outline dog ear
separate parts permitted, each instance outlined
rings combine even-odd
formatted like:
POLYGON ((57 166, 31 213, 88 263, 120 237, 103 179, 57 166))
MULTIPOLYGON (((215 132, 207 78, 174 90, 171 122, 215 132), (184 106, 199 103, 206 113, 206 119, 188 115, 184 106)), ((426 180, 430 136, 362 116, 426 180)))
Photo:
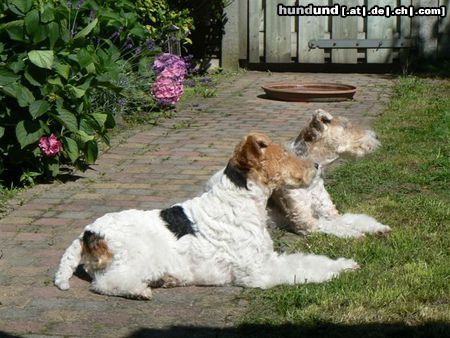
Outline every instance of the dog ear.
POLYGON ((308 140, 304 139, 307 141, 314 141, 318 139, 321 135, 322 132, 327 128, 327 124, 331 123, 333 116, 329 113, 321 109, 316 109, 318 110, 314 111, 313 115, 308 127, 309 129, 307 135, 309 138, 308 140))
POLYGON ((333 116, 329 113, 322 109, 318 109, 314 111, 312 120, 315 121, 326 124, 331 123, 333 116))
POLYGON ((254 133, 249 135, 242 141, 239 144, 236 148, 234 156, 234 162, 242 169, 248 170, 252 168, 259 167, 261 159, 263 156, 265 150, 271 142, 270 138, 263 134, 258 133, 254 133))
POLYGON ((323 131, 327 128, 327 124, 331 123, 333 116, 329 113, 321 109, 316 109, 312 115, 312 118, 309 123, 306 127, 302 129, 295 141, 296 147, 300 145, 301 146, 305 142, 314 142, 318 140, 321 136, 323 131))

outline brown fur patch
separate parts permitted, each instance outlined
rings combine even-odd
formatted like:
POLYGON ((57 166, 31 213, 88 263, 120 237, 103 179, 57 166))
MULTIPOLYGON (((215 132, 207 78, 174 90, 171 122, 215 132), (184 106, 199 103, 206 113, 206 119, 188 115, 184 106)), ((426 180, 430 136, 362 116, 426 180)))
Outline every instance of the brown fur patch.
POLYGON ((252 133, 243 139, 236 147, 233 156, 230 160, 231 164, 243 171, 251 178, 273 188, 277 188, 287 184, 295 186, 302 186, 309 185, 313 178, 316 172, 313 161, 299 159, 293 154, 285 150, 282 146, 273 143, 269 137, 260 133, 252 133))
POLYGON ((112 252, 110 251, 106 242, 103 237, 89 231, 85 232, 81 241, 82 251, 82 255, 84 263, 89 266, 89 268, 94 270, 105 269, 109 265, 112 260, 113 256, 112 252))

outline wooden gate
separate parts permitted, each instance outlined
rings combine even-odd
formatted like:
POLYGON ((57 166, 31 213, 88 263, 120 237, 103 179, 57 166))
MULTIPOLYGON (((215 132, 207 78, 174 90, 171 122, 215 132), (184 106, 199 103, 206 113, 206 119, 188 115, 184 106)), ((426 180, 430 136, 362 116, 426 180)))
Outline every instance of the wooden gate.
POLYGON ((317 6, 332 6, 336 4, 349 7, 364 6, 371 8, 376 5, 380 7, 389 6, 393 8, 400 6, 435 7, 449 4, 450 0, 319 0, 315 1, 303 0, 234 0, 227 10, 228 22, 226 26, 223 44, 222 62, 226 66, 229 59, 233 65, 239 59, 251 64, 296 63, 304 64, 319 63, 355 64, 360 63, 392 63, 401 59, 407 54, 408 46, 416 43, 418 35, 422 37, 427 50, 434 46, 437 48, 439 41, 444 39, 448 45, 448 32, 449 14, 445 18, 435 17, 381 16, 350 16, 346 17, 336 16, 279 16, 277 12, 277 4, 303 6, 307 6, 312 3, 317 6), (310 48, 318 46, 309 42, 330 40, 317 48, 310 48), (376 41, 381 41, 386 44, 377 48, 376 41), (363 39, 367 43, 360 43, 363 39))

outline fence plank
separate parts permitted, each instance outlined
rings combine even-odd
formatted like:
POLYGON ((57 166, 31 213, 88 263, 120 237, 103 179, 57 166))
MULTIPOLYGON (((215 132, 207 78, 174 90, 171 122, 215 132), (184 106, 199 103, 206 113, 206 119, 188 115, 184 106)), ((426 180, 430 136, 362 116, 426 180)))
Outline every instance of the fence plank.
POLYGON ((249 0, 248 4, 249 36, 249 63, 260 63, 260 53, 259 49, 260 43, 260 14, 261 6, 259 0, 249 0))
MULTIPOLYGON (((396 23, 397 17, 393 16, 389 17, 381 16, 367 16, 367 39, 388 39, 390 40, 394 38, 394 34, 396 30, 396 23)), ((367 63, 392 63, 393 59, 393 49, 367 49, 367 63)), ((380 7, 389 6, 394 9, 397 5, 397 0, 368 0, 368 7, 369 9, 376 5, 380 7)))
MULTIPOLYGON (((418 44, 418 53, 420 57, 427 57, 425 58, 433 59, 437 57, 438 41, 438 16, 416 16, 412 18, 412 35, 417 38, 418 44)), ((437 0, 413 0, 413 4, 416 8, 421 7, 438 7, 439 1, 437 0)))
MULTIPOLYGON (((343 18, 339 16, 332 16, 332 24, 331 35, 332 39, 358 39, 358 16, 351 16, 343 18)), ((357 63, 357 49, 333 49, 331 53, 331 57, 332 63, 357 63)), ((338 0, 332 2, 349 7, 353 7, 356 5, 361 5, 361 0, 338 0)))
POLYGON ((239 66, 239 7, 237 2, 233 1, 230 5, 226 7, 224 11, 228 21, 225 27, 225 32, 222 38, 222 46, 221 65, 223 69, 230 70, 237 70, 239 66))
POLYGON ((277 6, 280 2, 285 5, 291 5, 292 1, 286 0, 266 0, 265 23, 265 61, 268 63, 286 63, 291 62, 291 17, 287 16, 277 16, 277 6))
MULTIPOLYGON (((328 17, 322 16, 299 16, 298 19, 299 26, 298 37, 298 61, 301 63, 324 63, 324 49, 309 49, 308 44, 309 40, 321 39, 325 39, 326 35, 325 33, 328 29, 328 17)), ((328 0, 319 0, 314 2, 315 5, 323 6, 328 5, 328 0)), ((306 6, 312 2, 309 0, 299 0, 299 5, 306 6)))
MULTIPOLYGON (((400 38, 407 38, 407 39, 411 38, 411 18, 408 16, 400 16, 399 15, 398 20, 400 20, 398 36, 399 35, 400 38)), ((408 67, 408 66, 410 51, 409 49, 400 49, 399 52, 399 61, 402 63, 403 67, 408 67)), ((411 4, 411 0, 401 0, 400 4, 407 7, 412 5, 411 4)))
POLYGON ((438 48, 438 57, 450 59, 450 13, 447 12, 450 10, 450 0, 440 0, 439 3, 440 6, 447 6, 447 11, 445 18, 439 18, 439 27, 438 48))
POLYGON ((239 3, 239 58, 242 59, 247 59, 248 31, 248 27, 247 23, 248 3, 246 0, 240 0, 239 3))

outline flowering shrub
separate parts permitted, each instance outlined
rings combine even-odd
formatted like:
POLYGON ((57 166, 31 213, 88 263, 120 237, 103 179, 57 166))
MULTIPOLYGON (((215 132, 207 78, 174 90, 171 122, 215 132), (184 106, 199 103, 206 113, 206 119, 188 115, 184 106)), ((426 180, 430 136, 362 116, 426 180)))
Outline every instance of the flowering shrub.
POLYGON ((163 53, 156 58, 153 65, 153 68, 157 76, 152 88, 152 93, 156 101, 162 106, 173 106, 179 101, 184 91, 184 86, 183 84, 186 73, 186 64, 183 58, 169 53, 163 53))
POLYGON ((122 89, 119 82, 131 60, 141 57, 147 45, 155 48, 154 41, 150 39, 143 25, 139 23, 133 2, 124 0, 86 1, 81 0, 65 3, 54 1, 10 0, 0 2, 0 180, 4 182, 31 181, 39 177, 52 178, 59 173, 60 165, 70 165, 82 169, 95 162, 98 154, 98 139, 108 140, 107 130, 114 126, 114 117, 111 109, 100 109, 94 96, 100 93, 120 93, 122 89))

